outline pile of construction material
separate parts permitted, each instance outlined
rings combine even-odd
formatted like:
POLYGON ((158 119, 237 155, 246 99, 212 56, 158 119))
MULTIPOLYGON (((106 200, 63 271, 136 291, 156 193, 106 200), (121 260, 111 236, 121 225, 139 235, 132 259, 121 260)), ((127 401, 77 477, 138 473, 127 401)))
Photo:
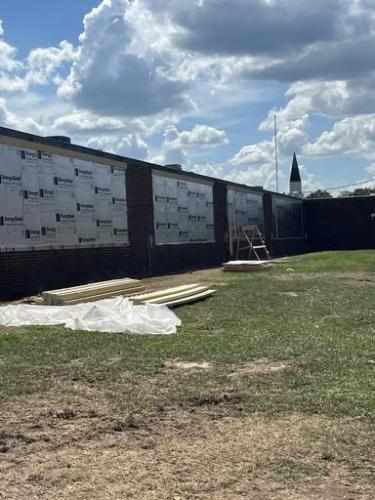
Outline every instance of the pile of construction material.
POLYGON ((213 295, 215 291, 199 284, 190 284, 142 294, 146 289, 140 280, 125 278, 120 279, 94 283, 73 287, 47 291, 42 294, 44 305, 73 305, 88 302, 98 301, 117 296, 127 297, 135 304, 161 304, 169 306, 176 306, 200 300, 213 295))
POLYGON ((195 283, 152 292, 144 293, 146 287, 138 280, 125 278, 120 279, 94 283, 67 288, 47 291, 42 294, 44 305, 14 304, 0 308, 0 326, 61 325, 73 330, 96 331, 141 334, 173 334, 181 324, 180 319, 167 306, 171 307, 197 301, 213 295, 216 291, 195 283))
POLYGON ((234 261, 230 261, 223 264, 224 271, 235 272, 250 272, 263 271, 271 269, 272 265, 271 261, 265 260, 236 260, 234 261))
POLYGON ((130 298, 134 304, 163 304, 171 307, 197 301, 213 295, 217 291, 198 284, 190 284, 166 289, 154 292, 147 293, 130 298))
POLYGON ((47 291, 42 294, 44 304, 49 305, 72 305, 81 303, 101 300, 121 295, 122 296, 128 296, 143 292, 145 290, 145 286, 140 281, 135 279, 125 278, 93 283, 74 287, 47 291))

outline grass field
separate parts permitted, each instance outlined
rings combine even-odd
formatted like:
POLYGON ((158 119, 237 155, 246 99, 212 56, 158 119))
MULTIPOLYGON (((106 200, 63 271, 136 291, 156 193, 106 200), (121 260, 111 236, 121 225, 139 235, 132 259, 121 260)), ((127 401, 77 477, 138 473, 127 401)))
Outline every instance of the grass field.
MULTIPOLYGON (((374 498, 375 478, 375 335, 375 251, 321 253, 291 258, 265 273, 224 273, 218 269, 165 277, 165 285, 193 282, 214 285, 218 292, 212 299, 175 309, 183 324, 177 335, 165 337, 147 337, 67 331, 60 327, 0 329, 0 498, 143 499, 367 499, 374 498)), ((153 278, 147 282, 151 287, 158 281, 153 278)))

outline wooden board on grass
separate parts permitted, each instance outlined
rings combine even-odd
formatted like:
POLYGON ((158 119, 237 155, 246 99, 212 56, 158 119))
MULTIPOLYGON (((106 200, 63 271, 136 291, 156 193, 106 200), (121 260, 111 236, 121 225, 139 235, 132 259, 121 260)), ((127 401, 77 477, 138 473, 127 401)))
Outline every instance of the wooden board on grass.
POLYGON ((137 286, 139 287, 134 287, 127 290, 120 291, 116 292, 109 292, 98 295, 75 299, 65 301, 55 305, 73 305, 86 302, 97 301, 115 297, 118 296, 128 297, 132 297, 136 294, 143 292, 146 288, 143 286, 137 286))
POLYGON ((192 296, 197 294, 208 290, 208 286, 201 286, 197 285, 199 286, 182 291, 172 294, 168 293, 162 296, 144 301, 144 303, 153 304, 161 304, 182 298, 192 296))
POLYGON ((172 295, 176 293, 182 292, 194 289, 200 286, 199 284, 189 284, 170 288, 153 292, 151 292, 134 297, 134 303, 148 302, 153 299, 157 299, 161 297, 172 295))
POLYGON ((184 304, 198 301, 209 297, 213 295, 216 291, 217 290, 210 289, 205 291, 186 297, 174 300, 164 303, 164 305, 166 305, 170 307, 173 307, 184 304))

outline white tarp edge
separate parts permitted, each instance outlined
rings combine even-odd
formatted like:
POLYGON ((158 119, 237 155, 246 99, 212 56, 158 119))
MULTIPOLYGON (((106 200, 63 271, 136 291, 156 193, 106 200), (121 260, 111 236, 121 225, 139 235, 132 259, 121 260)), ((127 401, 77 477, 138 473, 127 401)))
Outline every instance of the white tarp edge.
POLYGON ((122 333, 167 335, 176 333, 177 327, 181 325, 181 320, 167 306, 147 304, 143 305, 135 305, 126 298, 116 296, 116 298, 68 306, 45 306, 23 304, 0 307, 0 325, 13 327, 35 325, 63 325, 67 328, 75 330, 122 333))

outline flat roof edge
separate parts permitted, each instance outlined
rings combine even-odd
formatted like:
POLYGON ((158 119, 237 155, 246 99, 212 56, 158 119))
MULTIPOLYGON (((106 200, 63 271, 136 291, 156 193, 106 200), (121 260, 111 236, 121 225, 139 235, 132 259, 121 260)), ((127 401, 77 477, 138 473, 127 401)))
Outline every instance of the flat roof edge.
POLYGON ((215 182, 256 192, 268 193, 294 199, 299 199, 292 196, 274 192, 267 190, 260 186, 251 186, 244 184, 237 183, 233 181, 218 178, 204 175, 187 170, 177 171, 168 167, 141 160, 99 150, 71 143, 64 143, 50 138, 5 127, 0 126, 0 135, 42 145, 51 146, 64 150, 95 156, 102 159, 112 160, 125 163, 131 165, 173 173, 176 175, 186 175, 195 178, 200 178, 207 181, 215 182))

